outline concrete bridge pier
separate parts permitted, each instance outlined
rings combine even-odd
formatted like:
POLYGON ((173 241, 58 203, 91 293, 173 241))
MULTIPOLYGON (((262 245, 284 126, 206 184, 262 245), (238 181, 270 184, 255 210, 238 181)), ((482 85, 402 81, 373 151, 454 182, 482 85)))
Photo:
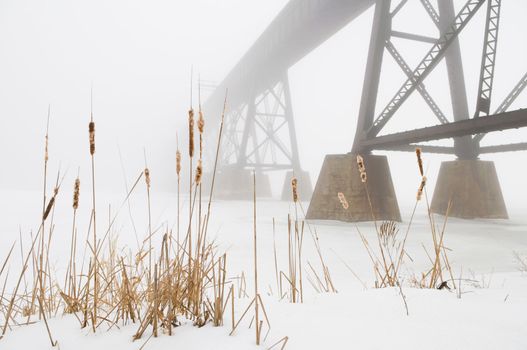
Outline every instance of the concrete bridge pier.
POLYGON ((367 176, 367 182, 363 184, 358 168, 356 154, 348 153, 349 154, 326 155, 306 216, 307 219, 336 220, 351 222, 381 220, 389 220, 402 221, 388 163, 387 157, 382 155, 363 155, 367 176), (349 207, 344 209, 338 197, 339 192, 343 193, 347 201, 349 207), (368 198, 368 194, 371 201, 371 207, 368 198))
POLYGON ((458 160, 443 162, 441 165, 431 205, 431 211, 438 214, 446 215, 449 202, 453 201, 448 216, 467 219, 481 218, 496 219, 507 219, 508 215, 498 178, 494 162, 490 161, 484 161, 477 159, 456 159, 458 160))

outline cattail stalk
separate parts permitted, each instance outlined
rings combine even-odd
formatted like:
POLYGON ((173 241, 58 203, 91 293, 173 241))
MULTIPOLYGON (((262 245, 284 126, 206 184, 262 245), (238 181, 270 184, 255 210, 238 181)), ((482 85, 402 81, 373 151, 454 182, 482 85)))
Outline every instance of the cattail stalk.
MULTIPOLYGON (((91 119, 89 125, 89 150, 91 158, 92 192, 92 207, 93 229, 93 301, 93 322, 97 322, 98 296, 98 261, 97 252, 98 250, 97 245, 97 241, 96 208, 96 202, 95 179, 95 162, 94 158, 95 150, 95 124, 93 120, 93 108, 91 114, 91 119)), ((96 325, 92 323, 92 328, 94 332, 96 325)), ((92 102, 93 100, 93 93, 92 95, 92 102)))
POLYGON ((180 188, 181 174, 180 176, 181 168, 181 153, 177 147, 176 156, 176 162, 177 184, 177 240, 178 248, 179 250, 180 232, 180 188))
POLYGON ((149 279, 149 285, 151 280, 152 264, 152 239, 151 216, 151 212, 150 191, 151 181, 150 177, 150 173, 148 167, 145 167, 144 171, 145 181, 147 189, 148 219, 148 225, 149 233, 148 231, 149 250, 148 254, 149 258, 149 275, 148 273, 149 279))
MULTIPOLYGON (((41 222, 42 226, 42 232, 41 239, 39 243, 40 246, 36 249, 39 256, 39 261, 38 272, 39 276, 44 273, 44 261, 45 231, 45 227, 46 207, 47 194, 46 190, 47 184, 47 172, 49 157, 49 153, 48 149, 49 143, 49 131, 50 109, 50 105, 48 105, 47 124, 46 128, 44 158, 43 190, 43 195, 42 220, 41 222)), ((40 295, 44 295, 44 284, 41 282, 39 286, 40 290, 40 295)), ((32 302, 32 307, 35 300, 35 293, 33 293, 32 302)), ((40 311, 40 316, 42 316, 43 310, 40 311)))
POLYGON ((260 324, 259 317, 258 282, 258 275, 257 262, 258 264, 257 255, 257 242, 256 219, 256 176, 254 171, 253 174, 253 219, 254 249, 254 262, 255 294, 255 313, 256 345, 260 345, 260 324))
MULTIPOLYGON (((192 172, 193 167, 194 143, 194 112, 191 107, 188 112, 189 120, 188 126, 189 128, 189 181, 189 227, 192 228, 192 190, 193 176, 192 172)), ((193 270, 191 269, 192 259, 192 230, 190 229, 188 233, 188 239, 189 269, 189 273, 193 270)))
MULTIPOLYGON (((198 120, 197 124, 199 133, 199 163, 198 165, 199 177, 196 173, 196 186, 199 186, 198 216, 197 230, 198 234, 198 239, 201 243, 202 225, 202 186, 201 179, 203 170, 202 169, 203 145, 203 137, 204 127, 205 123, 201 106, 201 83, 200 81, 198 88, 199 105, 198 120)), ((199 249, 199 244, 197 248, 199 249)))
MULTIPOLYGON (((72 205, 73 209, 73 213, 72 232, 70 248, 70 258, 68 268, 66 275, 65 288, 67 288, 68 295, 73 296, 73 298, 77 298, 76 291, 76 270, 75 266, 76 254, 76 214, 79 206, 80 190, 80 180, 78 176, 74 182, 73 203, 72 205)), ((76 310, 71 310, 74 312, 76 310)))

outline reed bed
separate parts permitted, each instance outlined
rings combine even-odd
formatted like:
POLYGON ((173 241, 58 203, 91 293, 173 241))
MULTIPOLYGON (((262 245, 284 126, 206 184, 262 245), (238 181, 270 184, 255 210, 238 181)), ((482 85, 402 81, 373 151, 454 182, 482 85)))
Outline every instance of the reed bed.
MULTIPOLYGON (((245 274, 237 280, 228 277, 228 255, 219 251, 215 242, 207 240, 208 223, 212 212, 211 207, 227 97, 225 97, 213 171, 211 189, 206 210, 203 214, 201 190, 204 171, 202 158, 205 120, 200 106, 198 124, 200 146, 196 169, 192 169, 194 127, 193 110, 189 109, 189 147, 190 199, 188 223, 184 224, 180 217, 179 187, 182 168, 182 156, 178 146, 176 157, 176 168, 178 187, 177 233, 174 237, 170 228, 152 229, 150 198, 154 180, 148 165, 142 170, 117 211, 108 210, 109 219, 107 229, 96 224, 95 124, 92 111, 89 123, 89 155, 91 162, 91 205, 82 205, 81 180, 78 175, 73 183, 71 231, 67 268, 63 277, 52 274, 50 258, 52 238, 54 228, 53 215, 64 177, 59 174, 50 199, 46 196, 49 149, 49 127, 45 134, 43 207, 40 227, 32 237, 29 247, 19 246, 24 261, 13 290, 7 290, 7 278, 9 274, 9 264, 16 249, 15 243, 0 265, 0 278, 6 278, 0 289, 0 321, 1 337, 14 328, 43 320, 53 347, 58 344, 46 320, 62 313, 74 315, 80 327, 96 332, 133 324, 137 327, 132 340, 175 334, 184 320, 200 328, 208 324, 224 327, 226 316, 230 314, 232 333, 243 318, 235 320, 236 297, 247 296, 245 274), (135 250, 126 251, 118 247, 114 225, 120 211, 143 178, 147 194, 148 216, 148 235, 135 250), (77 216, 85 208, 91 211, 86 239, 78 239, 77 216), (155 246, 153 235, 162 235, 161 243, 155 246)), ((262 342, 270 331, 270 323, 258 289, 256 225, 254 235, 255 265, 255 296, 251 304, 255 309, 256 343, 262 342), (267 335, 261 334, 266 324, 267 335)), ((254 216, 256 220, 256 200, 254 216)))

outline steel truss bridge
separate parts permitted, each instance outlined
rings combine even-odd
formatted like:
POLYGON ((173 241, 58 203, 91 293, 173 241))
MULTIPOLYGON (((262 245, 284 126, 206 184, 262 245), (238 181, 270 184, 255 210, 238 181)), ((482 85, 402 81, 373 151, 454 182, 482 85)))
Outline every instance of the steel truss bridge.
POLYGON ((527 126, 527 110, 508 110, 527 85, 527 73, 518 72, 519 77, 504 100, 494 110, 492 101, 502 0, 466 0, 456 14, 453 0, 438 0, 435 4, 428 0, 290 0, 229 73, 205 103, 204 107, 209 116, 218 116, 223 106, 224 95, 227 88, 229 112, 226 118, 220 163, 220 168, 243 169, 254 168, 260 171, 287 169, 300 173, 301 169, 288 75, 289 68, 371 7, 374 11, 367 62, 355 137, 350 141, 352 154, 368 154, 375 150, 414 151, 415 147, 421 147, 424 152, 451 154, 462 160, 476 160, 480 154, 487 153, 527 150, 527 142, 480 147, 480 143, 488 132, 527 126), (478 11, 486 11, 485 26, 482 30, 484 42, 480 64, 480 73, 475 112, 470 116, 458 36, 472 20, 478 11), (438 120, 437 125, 390 134, 381 134, 388 122, 396 123, 400 107, 417 91, 438 120), (425 9, 430 21, 437 27, 437 37, 400 31, 392 26, 393 20, 409 2, 418 2, 425 9), (425 86, 424 81, 444 59, 446 63, 453 115, 449 117, 443 112, 425 86), (383 62, 389 55, 407 77, 383 108, 379 108, 377 98, 383 62), (429 45, 429 50, 415 66, 409 64, 394 43, 394 37, 429 45), (435 146, 420 143, 440 139, 454 139, 453 147, 435 146))

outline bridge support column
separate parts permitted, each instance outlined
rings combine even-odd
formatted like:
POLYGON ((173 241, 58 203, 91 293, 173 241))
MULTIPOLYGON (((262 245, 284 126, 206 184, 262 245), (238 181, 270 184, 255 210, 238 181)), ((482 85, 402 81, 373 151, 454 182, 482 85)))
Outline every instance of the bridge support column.
POLYGON ((367 155, 363 156, 367 174, 367 186, 371 203, 371 208, 369 203, 365 185, 361 180, 357 165, 356 155, 351 153, 339 155, 326 155, 306 216, 307 219, 336 220, 351 222, 366 221, 373 221, 372 210, 376 220, 389 220, 402 221, 394 189, 388 162, 386 156, 376 155, 367 155), (349 205, 348 209, 343 208, 338 197, 339 191, 344 194, 349 205))
POLYGON ((292 200, 292 186, 291 182, 293 177, 296 177, 297 181, 298 194, 301 201, 309 201, 313 193, 313 189, 310 176, 307 171, 299 170, 301 171, 288 171, 285 176, 284 183, 282 189, 281 200, 288 201, 292 200))
MULTIPOLYGON (((214 197, 220 199, 248 200, 252 200, 253 196, 253 171, 249 169, 242 169, 235 167, 227 167, 217 172, 214 193, 214 197)), ((269 178, 267 174, 256 171, 256 193, 258 197, 271 197, 272 193, 269 178)), ((207 188, 211 188, 209 184, 207 188)))
POLYGON ((494 163, 495 162, 470 159, 471 160, 459 160, 444 162, 442 163, 433 196, 431 207, 431 211, 445 216, 450 199, 453 202, 448 216, 467 219, 482 218, 507 219, 508 215, 494 163))

